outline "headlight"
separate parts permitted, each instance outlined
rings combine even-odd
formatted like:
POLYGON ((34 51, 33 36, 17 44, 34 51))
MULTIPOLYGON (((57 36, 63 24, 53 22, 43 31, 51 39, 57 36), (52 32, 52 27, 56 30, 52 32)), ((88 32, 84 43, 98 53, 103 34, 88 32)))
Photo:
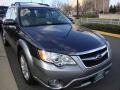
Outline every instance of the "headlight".
POLYGON ((76 64, 74 60, 69 56, 61 54, 49 52, 44 51, 40 50, 38 50, 39 57, 42 59, 40 60, 42 60, 49 63, 55 64, 57 66, 70 65, 75 65, 76 64))

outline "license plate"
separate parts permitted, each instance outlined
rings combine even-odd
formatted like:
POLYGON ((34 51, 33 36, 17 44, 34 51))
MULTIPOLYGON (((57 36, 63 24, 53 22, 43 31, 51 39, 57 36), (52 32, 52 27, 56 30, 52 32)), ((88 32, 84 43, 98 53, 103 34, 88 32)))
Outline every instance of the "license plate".
POLYGON ((94 83, 95 83, 100 80, 104 78, 104 71, 102 71, 98 73, 94 79, 94 83))

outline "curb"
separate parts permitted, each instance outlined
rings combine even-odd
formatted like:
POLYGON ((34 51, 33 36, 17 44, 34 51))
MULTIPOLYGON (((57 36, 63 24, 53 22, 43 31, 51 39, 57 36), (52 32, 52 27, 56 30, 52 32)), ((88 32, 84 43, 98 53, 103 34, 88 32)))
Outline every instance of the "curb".
POLYGON ((92 30, 95 31, 103 35, 108 36, 115 37, 116 38, 120 38, 120 34, 116 34, 105 32, 96 30, 92 30))

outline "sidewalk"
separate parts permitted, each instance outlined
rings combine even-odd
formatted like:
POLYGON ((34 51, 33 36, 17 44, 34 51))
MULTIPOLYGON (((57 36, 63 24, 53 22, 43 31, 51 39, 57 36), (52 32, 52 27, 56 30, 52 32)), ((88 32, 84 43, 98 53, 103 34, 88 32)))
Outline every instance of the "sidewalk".
POLYGON ((10 67, 8 60, 6 56, 6 55, 3 44, 2 43, 1 36, 0 39, 0 90, 18 90, 15 80, 10 67))

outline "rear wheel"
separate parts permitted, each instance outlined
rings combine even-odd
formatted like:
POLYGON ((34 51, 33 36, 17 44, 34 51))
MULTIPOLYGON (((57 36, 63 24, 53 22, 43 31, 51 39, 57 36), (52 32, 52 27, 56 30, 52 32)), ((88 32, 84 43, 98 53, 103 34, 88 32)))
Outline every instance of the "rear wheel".
POLYGON ((28 84, 34 84, 32 85, 36 84, 36 82, 33 77, 28 66, 28 64, 26 58, 26 57, 23 51, 22 50, 19 54, 20 67, 21 67, 22 74, 25 80, 28 84))

